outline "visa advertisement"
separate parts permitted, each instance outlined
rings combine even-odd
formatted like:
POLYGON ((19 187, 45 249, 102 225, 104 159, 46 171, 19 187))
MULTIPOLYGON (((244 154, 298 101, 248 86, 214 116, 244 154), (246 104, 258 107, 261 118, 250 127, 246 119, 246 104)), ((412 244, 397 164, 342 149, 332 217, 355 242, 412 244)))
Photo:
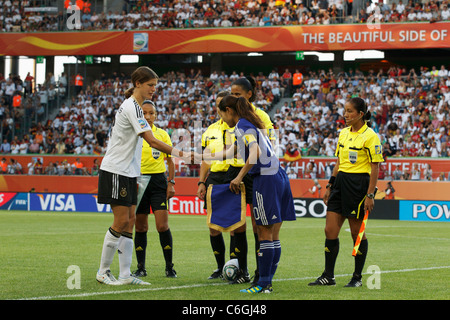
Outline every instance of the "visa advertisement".
MULTIPOLYGON (((97 195, 93 194, 49 193, 24 193, 0 192, 0 210, 45 211, 80 212, 112 212, 110 205, 97 203, 97 195)), ((371 214, 371 219, 381 219, 411 221, 425 221, 450 222, 450 201, 401 200, 375 200, 375 206, 374 210, 371 214)), ((195 196, 176 196, 170 199, 168 207, 170 214, 205 215, 204 202, 195 196)), ((294 205, 297 218, 306 217, 321 218, 325 217, 327 208, 322 199, 314 198, 294 198, 294 205)), ((251 215, 248 207, 247 209, 247 216, 251 215)))

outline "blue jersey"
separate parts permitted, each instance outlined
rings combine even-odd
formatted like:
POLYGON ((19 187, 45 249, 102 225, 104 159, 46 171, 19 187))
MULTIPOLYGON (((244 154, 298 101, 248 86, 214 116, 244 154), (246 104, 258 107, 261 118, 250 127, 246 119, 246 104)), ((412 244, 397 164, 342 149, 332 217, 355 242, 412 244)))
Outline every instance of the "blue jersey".
POLYGON ((239 153, 246 163, 249 155, 249 148, 253 143, 257 143, 261 151, 260 155, 256 162, 249 172, 252 175, 257 175, 261 174, 265 175, 276 174, 280 166, 280 162, 273 149, 269 138, 259 129, 247 120, 241 117, 236 125, 234 131, 236 138, 236 144, 237 144, 239 153))

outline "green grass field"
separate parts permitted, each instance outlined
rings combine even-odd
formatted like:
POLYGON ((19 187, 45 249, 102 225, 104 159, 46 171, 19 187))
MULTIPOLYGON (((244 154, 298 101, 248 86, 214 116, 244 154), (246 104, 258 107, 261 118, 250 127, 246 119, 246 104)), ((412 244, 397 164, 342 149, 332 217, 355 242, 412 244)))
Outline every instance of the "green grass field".
MULTIPOLYGON (((164 262, 158 236, 154 226, 153 215, 150 219, 149 245, 147 259, 148 280, 152 286, 124 286, 112 287, 97 283, 95 276, 99 263, 104 234, 112 221, 112 214, 0 211, 0 299, 79 300, 147 299, 152 300, 249 300, 423 300, 448 300, 450 296, 450 223, 388 221, 384 220, 369 220, 367 230, 369 242, 369 253, 365 267, 376 266, 381 273, 363 275, 363 288, 344 288, 353 271, 352 243, 347 223, 340 234, 341 247, 336 266, 336 287, 308 287, 307 283, 320 275, 323 270, 324 219, 303 218, 285 223, 281 231, 282 253, 280 264, 273 283, 274 291, 271 295, 249 295, 238 292, 248 285, 229 285, 221 281, 206 280, 215 267, 215 262, 210 247, 208 231, 204 216, 170 215, 169 221, 174 240, 174 264, 179 278, 169 279, 164 276, 164 262), (70 287, 74 282, 70 266, 78 266, 80 273, 80 289, 70 287), (373 288, 373 284, 379 284, 379 288, 373 288)), ((252 274, 255 267, 253 235, 248 231, 249 247, 249 269, 252 274)), ((111 269, 114 275, 118 275, 118 260, 117 255, 111 269)), ((136 265, 134 254, 132 270, 136 265)), ((228 234, 224 237, 228 247, 228 234)))

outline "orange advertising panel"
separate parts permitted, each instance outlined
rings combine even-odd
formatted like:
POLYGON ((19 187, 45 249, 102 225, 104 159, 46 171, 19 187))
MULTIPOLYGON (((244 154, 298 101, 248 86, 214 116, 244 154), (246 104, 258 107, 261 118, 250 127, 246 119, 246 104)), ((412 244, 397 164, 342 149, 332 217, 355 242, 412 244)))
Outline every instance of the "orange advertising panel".
POLYGON ((129 54, 168 54, 222 52, 245 52, 258 51, 263 52, 286 51, 328 51, 374 49, 443 48, 450 48, 450 22, 439 22, 437 23, 398 23, 331 25, 266 27, 238 28, 180 29, 140 31, 57 32, 43 33, 1 33, 0 38, 0 55, 27 55, 31 56, 46 55, 106 55, 129 54))

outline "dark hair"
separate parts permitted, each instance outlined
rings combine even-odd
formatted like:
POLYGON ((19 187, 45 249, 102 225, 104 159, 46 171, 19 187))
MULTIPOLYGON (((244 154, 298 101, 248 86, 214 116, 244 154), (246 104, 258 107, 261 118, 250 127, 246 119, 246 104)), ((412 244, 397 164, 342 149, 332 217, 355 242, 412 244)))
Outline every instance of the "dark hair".
MULTIPOLYGON (((232 95, 227 95, 221 100, 218 107, 222 111, 226 111, 227 107, 235 111, 238 116, 247 120, 258 128, 261 129, 266 129, 264 124, 256 113, 252 105, 246 98, 242 97, 236 97, 232 95)), ((265 130, 262 131, 265 132, 265 130)))
POLYGON ((232 94, 228 91, 227 91, 223 90, 225 91, 221 91, 217 94, 217 98, 222 98, 226 96, 230 95, 232 94))
POLYGON ((237 85, 241 87, 244 90, 248 92, 250 91, 252 92, 252 96, 248 99, 250 102, 254 102, 256 99, 256 81, 251 77, 242 77, 240 78, 239 78, 232 83, 232 85, 237 85))
POLYGON ((154 102, 151 100, 145 100, 142 102, 142 106, 145 104, 150 104, 154 107, 156 107, 154 102))
POLYGON ((349 100, 349 104, 350 102, 354 108, 359 112, 363 112, 364 113, 364 117, 363 115, 362 120, 364 120, 370 127, 370 122, 367 120, 370 120, 371 116, 371 112, 369 111, 366 103, 364 99, 358 97, 354 97, 349 100))
POLYGON ((128 98, 132 95, 137 82, 142 83, 146 82, 152 79, 159 79, 158 75, 150 68, 145 66, 141 66, 136 69, 131 75, 131 79, 133 86, 133 87, 125 91, 125 97, 128 98))

